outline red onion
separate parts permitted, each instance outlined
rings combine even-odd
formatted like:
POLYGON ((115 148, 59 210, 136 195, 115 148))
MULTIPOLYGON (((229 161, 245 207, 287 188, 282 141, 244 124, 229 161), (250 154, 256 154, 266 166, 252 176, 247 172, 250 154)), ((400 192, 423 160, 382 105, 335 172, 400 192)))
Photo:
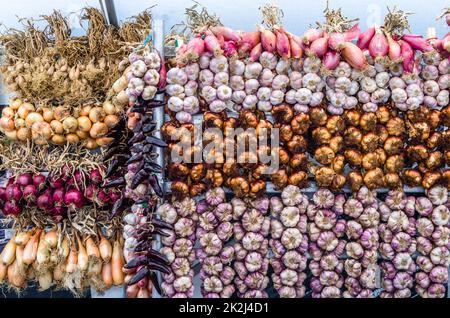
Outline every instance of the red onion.
POLYGON ((46 192, 37 198, 36 204, 39 209, 46 211, 50 211, 53 207, 53 199, 51 194, 50 191, 46 191, 46 192))
POLYGON ((111 202, 114 203, 118 201, 121 197, 121 193, 120 192, 115 190, 116 189, 110 189, 110 190, 108 194, 111 202))
POLYGON ((32 203, 36 201, 38 195, 38 191, 36 187, 33 185, 29 185, 25 187, 23 191, 23 196, 24 200, 28 202, 28 203, 32 203))
POLYGON ((6 202, 4 206, 3 211, 4 215, 9 216, 9 215, 14 216, 18 216, 21 214, 22 210, 22 208, 18 205, 16 203, 10 202, 6 202))
POLYGON ((65 185, 65 181, 62 179, 55 177, 51 177, 49 180, 50 187, 56 189, 63 188, 65 185))
POLYGON ((96 202, 101 206, 103 206, 109 203, 110 202, 110 198, 107 193, 103 190, 101 190, 98 194, 96 202))
POLYGON ((61 207, 63 206, 65 202, 64 203, 65 190, 62 188, 57 188, 59 189, 55 189, 53 193, 52 198, 56 207, 61 207))
POLYGON ((50 214, 56 217, 61 217, 66 215, 67 211, 65 207, 61 206, 57 206, 55 207, 49 211, 49 215, 50 214))
POLYGON ((42 191, 44 189, 46 180, 46 177, 40 174, 39 175, 35 175, 33 178, 33 182, 34 186, 39 190, 37 191, 42 191))
POLYGON ((99 183, 100 185, 103 181, 103 178, 101 172, 97 169, 90 172, 89 177, 90 182, 91 182, 98 185, 99 183))
POLYGON ((19 185, 17 184, 11 184, 13 185, 9 185, 6 189, 6 200, 8 201, 17 202, 21 200, 23 194, 21 189, 19 185))
POLYGON ((66 206, 67 206, 73 209, 73 208, 77 208, 79 209, 83 207, 84 205, 84 197, 82 193, 79 190, 75 189, 71 189, 65 194, 64 199, 66 206))
POLYGON ((360 34, 357 42, 357 46, 361 49, 363 50, 368 48, 371 41, 375 34, 376 30, 374 27, 372 27, 360 34))
POLYGON ((408 73, 412 73, 414 69, 414 52, 411 46, 405 41, 400 41, 402 58, 403 58, 403 67, 405 72, 408 73))
POLYGON ((29 185, 33 184, 33 178, 31 174, 27 173, 25 174, 23 174, 18 177, 17 176, 16 182, 19 186, 24 187, 28 186, 29 185))
POLYGON ((0 188, 0 201, 6 201, 6 188, 0 188))
POLYGON ((82 187, 83 185, 83 176, 81 172, 80 171, 76 171, 73 176, 73 181, 74 179, 75 183, 78 187, 82 187))
POLYGON ((382 32, 383 31, 377 30, 375 35, 373 37, 369 45, 369 51, 370 55, 374 58, 387 56, 389 52, 389 44, 386 38, 382 32))
POLYGON ((428 52, 433 51, 433 47, 421 36, 415 35, 404 35, 401 39, 405 41, 414 49, 419 50, 423 52, 428 52))
POLYGON ((226 41, 224 44, 224 52, 225 56, 230 58, 231 57, 235 56, 237 54, 237 50, 235 42, 230 41, 226 41))

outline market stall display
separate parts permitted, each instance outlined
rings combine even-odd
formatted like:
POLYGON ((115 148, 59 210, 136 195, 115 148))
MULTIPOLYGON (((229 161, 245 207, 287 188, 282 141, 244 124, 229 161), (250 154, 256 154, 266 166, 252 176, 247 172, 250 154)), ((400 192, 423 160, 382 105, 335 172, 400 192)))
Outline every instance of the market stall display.
MULTIPOLYGON (((260 7, 263 21, 254 31, 237 31, 223 25, 218 16, 197 4, 186 10, 186 22, 173 29, 166 42, 175 45, 175 56, 169 58, 156 48, 150 28, 151 16, 148 11, 117 28, 108 26, 96 9, 86 9, 83 18, 89 20, 87 36, 75 41, 59 12, 46 17, 52 36, 31 25, 24 32, 12 31, 0 38, 9 52, 3 69, 6 84, 17 95, 2 112, 1 169, 8 173, 0 192, 0 209, 16 231, 0 256, 0 281, 15 289, 24 289, 28 281, 37 281, 43 291, 53 286, 64 288, 79 296, 88 286, 103 292, 113 285, 123 286, 125 297, 208 298, 444 298, 448 292, 450 209, 449 131, 450 52, 449 33, 441 39, 410 34, 409 14, 399 9, 390 9, 381 26, 361 30, 357 20, 346 17, 342 9, 325 8, 324 19, 300 36, 283 28, 283 11, 273 4, 260 7), (19 45, 26 36, 33 46, 19 45), (42 76, 30 77, 40 67, 42 76)), ((448 9, 443 14, 448 24, 448 9)))

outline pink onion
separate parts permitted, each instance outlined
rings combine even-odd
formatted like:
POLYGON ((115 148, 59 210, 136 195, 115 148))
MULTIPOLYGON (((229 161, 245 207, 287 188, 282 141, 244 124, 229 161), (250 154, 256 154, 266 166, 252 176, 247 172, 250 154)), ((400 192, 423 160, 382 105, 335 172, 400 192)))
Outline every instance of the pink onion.
POLYGON ((222 55, 223 53, 223 49, 222 51, 220 43, 218 39, 218 38, 213 35, 207 35, 204 41, 205 45, 205 49, 209 52, 215 55, 216 57, 222 55))
POLYGON ((443 49, 447 51, 448 52, 450 52, 450 33, 448 34, 444 37, 442 41, 442 45, 443 49))
POLYGON ((261 43, 257 44, 252 50, 250 54, 250 60, 251 62, 255 62, 258 61, 262 53, 262 50, 263 48, 261 43))
POLYGON ((205 48, 205 43, 202 38, 196 37, 198 38, 194 38, 191 40, 189 42, 186 49, 188 53, 194 57, 198 58, 199 57, 204 54, 205 48))
POLYGON ((407 41, 400 41, 402 58, 403 58, 403 65, 404 71, 408 73, 412 73, 414 69, 414 52, 412 48, 407 41))
POLYGON ((341 58, 339 54, 335 51, 331 50, 324 55, 323 59, 323 63, 325 67, 329 70, 334 70, 339 64, 341 60, 341 58))
POLYGON ((318 57, 321 57, 327 52, 329 40, 329 36, 327 35, 325 35, 325 36, 314 41, 310 46, 309 51, 313 54, 318 57))
POLYGON ((396 41, 388 34, 387 37, 388 42, 389 46, 389 58, 393 61, 397 61, 402 57, 400 44, 396 41))
POLYGON ((276 37, 276 43, 277 53, 283 58, 288 59, 291 57, 291 53, 290 42, 288 37, 284 31, 285 30, 281 29, 275 31, 276 37))
POLYGON ((370 43, 376 32, 376 28, 372 27, 360 34, 357 42, 357 46, 361 49, 363 50, 368 48, 370 43))
POLYGON ((341 45, 341 53, 344 59, 354 68, 361 70, 365 69, 367 67, 368 63, 361 49, 357 46, 350 42, 346 42, 341 45))
POLYGON ((25 187, 23 191, 23 199, 29 203, 35 202, 38 194, 37 188, 33 185, 29 185, 25 187))
POLYGON ((6 199, 7 201, 16 202, 20 201, 22 198, 23 193, 19 185, 17 184, 10 184, 12 185, 8 185, 6 189, 6 199))
POLYGON ((290 37, 290 45, 292 58, 297 59, 298 59, 302 58, 303 54, 303 49, 300 44, 295 41, 293 37, 290 37))
POLYGON ((42 191, 44 189, 46 180, 46 177, 40 174, 39 175, 35 175, 33 178, 33 181, 34 187, 35 185, 38 190, 38 191, 42 191))
POLYGON ((231 57, 236 55, 237 53, 236 43, 232 41, 226 41, 224 44, 224 53, 226 57, 231 57))
POLYGON ((337 33, 335 32, 330 34, 329 43, 329 47, 333 50, 337 50, 340 44, 341 44, 347 41, 351 41, 350 40, 346 40, 346 38, 345 34, 341 33, 337 33))
POLYGON ((77 189, 74 189, 70 190, 65 194, 64 199, 66 206, 70 207, 71 208, 76 208, 81 209, 84 205, 84 197, 82 193, 78 190, 77 189))
POLYGON ((353 40, 360 37, 361 31, 358 24, 354 25, 354 26, 344 33, 345 38, 346 39, 344 40, 348 42, 353 40))
POLYGON ((264 27, 260 27, 262 48, 266 51, 271 53, 275 53, 276 51, 277 36, 271 31, 263 28, 264 27))
POLYGON ((374 58, 387 56, 389 52, 389 45, 388 41, 382 32, 383 31, 377 30, 375 34, 370 42, 369 47, 369 51, 370 55, 374 58))
POLYGON ((240 34, 241 38, 241 40, 239 44, 239 53, 240 55, 244 55, 249 52, 257 45, 261 42, 261 35, 259 31, 254 31, 256 32, 243 32, 240 34))
POLYGON ((222 37, 226 40, 224 41, 232 41, 238 43, 241 39, 238 33, 233 30, 230 28, 222 26, 216 26, 209 29, 214 33, 214 35, 217 37, 222 37))
POLYGON ((25 174, 23 174, 18 177, 17 176, 16 182, 19 186, 24 187, 28 186, 29 185, 33 184, 33 178, 31 174, 27 173, 25 174))
POLYGON ((401 39, 405 41, 414 49, 419 50, 423 52, 428 52, 433 51, 433 47, 421 36, 415 35, 404 35, 401 39))
POLYGON ((306 31, 303 37, 303 42, 308 45, 309 45, 316 40, 322 37, 323 35, 323 31, 316 29, 308 29, 310 30, 306 31))

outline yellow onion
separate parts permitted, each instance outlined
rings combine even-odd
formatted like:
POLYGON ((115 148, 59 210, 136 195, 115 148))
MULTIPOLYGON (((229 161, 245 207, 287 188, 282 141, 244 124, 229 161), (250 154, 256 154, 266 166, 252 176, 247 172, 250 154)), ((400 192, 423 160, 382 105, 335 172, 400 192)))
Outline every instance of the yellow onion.
POLYGON ((16 130, 17 129, 24 128, 26 127, 26 123, 24 119, 21 118, 16 118, 14 121, 16 130))
POLYGON ((60 121, 56 120, 52 120, 50 124, 50 125, 52 129, 55 134, 62 134, 64 133, 64 129, 63 125, 60 121))
POLYGON ((46 122, 51 123, 53 121, 54 117, 54 113, 52 109, 50 108, 43 108, 43 117, 46 122))
POLYGON ((53 132, 49 123, 41 121, 43 122, 35 122, 31 127, 31 131, 33 139, 41 139, 50 140, 52 136, 53 132))
POLYGON ((16 253, 16 249, 17 245, 15 242, 15 238, 12 238, 7 244, 1 254, 1 261, 5 266, 9 266, 10 265, 14 262, 16 253))
POLYGON ((30 129, 26 128, 21 128, 17 130, 17 139, 21 141, 26 141, 30 139, 31 139, 31 133, 30 129))
POLYGON ((15 115, 15 111, 10 107, 5 107, 2 111, 2 117, 13 118, 15 115))
POLYGON ((65 137, 68 143, 75 144, 75 143, 79 143, 80 141, 80 139, 77 134, 71 133, 69 135, 68 133, 65 137))
POLYGON ((89 119, 90 119, 92 123, 96 123, 100 122, 104 119, 105 115, 103 108, 99 107, 96 107, 92 108, 89 114, 89 119))
POLYGON ((109 101, 106 101, 103 105, 103 110, 106 115, 114 115, 116 112, 115 106, 109 101))
POLYGON ((66 143, 66 139, 64 135, 56 134, 52 136, 52 142, 57 145, 65 145, 66 143))
POLYGON ((44 122, 44 118, 43 117, 41 114, 34 112, 30 112, 32 113, 29 113, 25 120, 26 122, 27 127, 32 127, 34 123, 44 122))
POLYGON ((96 141, 97 140, 91 139, 93 138, 89 138, 85 140, 84 147, 89 150, 94 150, 98 148, 99 146, 96 141))
POLYGON ((15 128, 15 124, 14 119, 6 117, 2 117, 1 119, 0 117, 0 126, 3 131, 8 132, 13 131, 15 128))
POLYGON ((63 128, 66 133, 75 133, 78 127, 78 122, 76 118, 70 116, 66 118, 65 118, 62 123, 63 124, 63 128))
POLYGON ((77 119, 78 123, 78 130, 85 132, 89 132, 90 131, 92 127, 92 123, 89 118, 90 117, 85 116, 81 116, 77 119))
POLYGON ((21 105, 22 105, 23 101, 20 99, 12 99, 14 100, 10 101, 10 107, 14 110, 18 110, 21 105))
POLYGON ((95 139, 100 138, 106 136, 109 130, 108 131, 108 127, 105 123, 99 122, 95 122, 90 131, 90 136, 95 139))
POLYGON ((67 108, 63 106, 58 106, 54 111, 54 118, 57 120, 62 122, 63 120, 69 116, 70 116, 70 112, 67 108))
POLYGON ((80 140, 84 140, 88 139, 90 135, 89 136, 89 132, 86 132, 78 130, 75 132, 76 134, 80 139, 80 140))
POLYGON ((104 122, 108 127, 110 129, 114 128, 120 122, 120 118, 118 116, 114 115, 109 115, 105 117, 104 122))
POLYGON ((110 143, 114 141, 114 139, 113 138, 105 137, 101 137, 103 138, 98 138, 95 140, 97 145, 100 147, 104 147, 109 145, 110 143))
POLYGON ((18 114, 20 118, 24 119, 27 118, 28 114, 32 112, 35 112, 35 108, 32 104, 28 103, 25 103, 21 105, 18 110, 17 113, 18 114))
POLYGON ((89 116, 90 111, 92 110, 92 106, 88 105, 87 106, 83 106, 80 111, 79 114, 81 116, 89 116))
POLYGON ((125 76, 121 76, 113 85, 113 87, 112 87, 115 93, 118 93, 122 91, 127 87, 128 83, 128 82, 125 76))

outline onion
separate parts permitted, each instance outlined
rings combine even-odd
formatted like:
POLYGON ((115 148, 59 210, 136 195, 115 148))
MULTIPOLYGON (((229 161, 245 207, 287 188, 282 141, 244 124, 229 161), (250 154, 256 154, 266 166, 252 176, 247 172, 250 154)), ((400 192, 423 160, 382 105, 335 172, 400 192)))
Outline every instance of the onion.
POLYGON ((357 46, 361 49, 367 49, 372 39, 375 34, 376 30, 374 27, 372 27, 360 34, 358 39, 357 46))
POLYGON ((15 243, 19 246, 25 246, 28 242, 31 237, 31 233, 29 232, 21 232, 23 233, 18 233, 15 237, 15 243))
POLYGON ((54 133, 57 134, 62 134, 64 133, 64 129, 63 124, 59 121, 55 120, 53 120, 50 122, 50 126, 54 133))
POLYGON ((19 186, 24 187, 28 186, 29 185, 33 184, 33 178, 31 174, 27 173, 25 174, 23 174, 17 177, 16 182, 19 186))
POLYGON ((98 138, 105 137, 108 133, 108 127, 105 123, 97 122, 92 126, 92 127, 90 131, 90 136, 95 139, 98 138))
POLYGON ((17 246, 13 237, 6 245, 1 254, 1 260, 3 265, 8 266, 12 264, 14 262, 16 253, 16 248, 17 246))
POLYGON ((31 139, 31 130, 27 128, 19 128, 17 131, 17 139, 21 141, 25 141, 29 139, 31 139))
POLYGON ((123 249, 120 244, 118 240, 114 242, 113 252, 111 260, 112 272, 112 276, 114 285, 119 286, 123 284, 124 280, 124 274, 122 270, 123 266, 124 266, 123 249))
POLYGON ((6 202, 3 208, 3 212, 5 216, 6 215, 18 216, 21 214, 22 210, 21 206, 17 205, 17 203, 13 203, 8 201, 9 202, 6 202))
POLYGON ((88 260, 88 256, 86 250, 81 241, 77 234, 76 234, 78 245, 77 265, 78 269, 82 272, 85 272, 88 268, 89 261, 88 260))
POLYGON ((114 105, 109 101, 106 101, 103 105, 103 110, 106 115, 112 115, 116 114, 116 110, 114 105))
POLYGON ((107 137, 103 137, 101 138, 97 138, 95 141, 98 146, 103 147, 107 146, 114 141, 114 138, 107 137))
POLYGON ((56 248, 56 247, 58 243, 58 232, 54 230, 52 230, 45 234, 44 239, 51 249, 52 248, 56 248))
POLYGON ((38 113, 34 112, 32 112, 28 114, 28 115, 25 119, 27 126, 27 127, 31 128, 32 127, 34 123, 39 123, 44 122, 44 119, 42 115, 38 113))
POLYGON ((26 119, 29 113, 34 112, 35 112, 35 108, 32 104, 28 103, 24 103, 24 104, 20 106, 17 112, 20 118, 25 119, 26 119))
POLYGON ((31 131, 33 139, 39 139, 50 140, 52 136, 53 132, 49 123, 41 121, 43 122, 35 122, 31 127, 31 131))
POLYGON ((2 130, 6 132, 10 132, 14 130, 15 128, 15 123, 13 119, 11 118, 6 117, 2 117, 0 120, 0 126, 2 130))
POLYGON ((370 55, 374 58, 379 57, 383 57, 387 55, 389 51, 389 45, 388 41, 384 35, 381 30, 377 30, 375 34, 370 42, 369 47, 369 51, 370 55))
POLYGON ((133 284, 135 285, 128 286, 126 290, 126 297, 130 299, 132 299, 136 298, 140 290, 139 286, 137 284, 133 284))
POLYGON ((71 144, 75 144, 80 142, 80 139, 78 135, 73 133, 70 133, 65 136, 67 142, 71 144))
POLYGON ((2 113, 2 117, 13 118, 15 115, 15 113, 13 109, 9 107, 5 107, 4 109, 3 107, 2 113))
POLYGON ((53 121, 54 117, 54 113, 52 109, 50 108, 43 108, 43 117, 46 122, 51 123, 53 121))
POLYGON ((39 191, 43 190, 45 186, 46 181, 46 177, 44 175, 38 174, 40 175, 35 175, 33 178, 33 184, 38 190, 39 191))
POLYGON ((42 231, 41 230, 37 230, 36 232, 31 238, 26 245, 24 249, 23 256, 23 263, 27 265, 30 265, 36 260, 37 256, 38 247, 39 243, 39 239, 42 231))
POLYGON ((401 53, 403 60, 403 65, 404 71, 408 73, 412 73, 414 69, 414 52, 411 46, 405 41, 401 41, 400 43, 401 47, 401 53))
POLYGON ((105 113, 101 107, 93 107, 89 113, 89 118, 92 123, 97 123, 103 121, 104 117, 105 117, 105 113))
POLYGON ((120 121, 120 118, 118 116, 114 115, 109 115, 105 117, 104 122, 107 126, 110 129, 115 128, 113 127, 117 126, 120 121))
POLYGON ((21 200, 23 194, 21 189, 19 185, 17 184, 10 184, 12 185, 8 185, 6 189, 6 199, 12 202, 17 202, 21 200))
POLYGON ((67 133, 75 133, 78 128, 78 122, 76 118, 70 116, 66 118, 65 118, 62 123, 64 131, 67 133))
POLYGON ((51 194, 50 191, 46 191, 46 192, 37 198, 36 204, 39 209, 46 211, 50 211, 53 206, 53 199, 51 194))
POLYGON ((393 61, 398 61, 401 57, 401 49, 400 44, 396 41, 388 34, 387 37, 388 42, 389 46, 389 58, 393 61))
POLYGON ((77 119, 78 125, 78 130, 80 130, 84 132, 88 132, 90 131, 92 127, 92 123, 88 116, 82 116, 77 119))
POLYGON ((76 272, 77 271, 78 255, 78 254, 75 248, 72 246, 70 250, 70 252, 67 258, 65 266, 65 272, 69 274, 72 274, 76 272))
POLYGON ((62 122, 66 117, 70 116, 70 111, 66 108, 68 107, 60 106, 54 110, 54 118, 59 121, 62 122))
POLYGON ((89 116, 91 109, 92 111, 92 106, 88 105, 89 106, 83 106, 80 111, 79 114, 81 116, 89 116))
POLYGON ((92 170, 89 175, 89 179, 92 183, 97 184, 99 184, 103 182, 103 178, 101 173, 100 170, 96 169, 97 170, 92 170))
POLYGON ((78 130, 74 133, 79 137, 80 140, 86 140, 86 139, 90 138, 90 136, 89 132, 86 132, 78 130))
POLYGON ((105 286, 105 287, 109 289, 112 285, 113 283, 112 272, 112 268, 111 263, 107 262, 104 265, 103 263, 102 272, 102 280, 105 286))
POLYGON ((53 192, 52 199, 54 203, 55 206, 59 207, 63 206, 65 202, 64 200, 65 194, 65 190, 62 188, 58 188, 53 192))
POLYGON ((90 138, 88 138, 84 143, 84 147, 89 150, 94 150, 98 148, 99 146, 94 139, 90 138))
POLYGON ((358 70, 362 70, 366 68, 368 64, 366 59, 361 49, 352 43, 348 42, 347 42, 343 44, 342 45, 342 55, 344 58, 350 65, 358 70))
POLYGON ((34 203, 36 200, 38 195, 38 191, 36 187, 33 185, 29 185, 25 187, 23 191, 23 199, 29 203, 34 203))
POLYGON ((109 263, 111 261, 112 253, 112 247, 110 243, 105 237, 100 234, 100 241, 99 246, 100 254, 102 259, 105 263, 109 263))
POLYGON ((64 197, 65 205, 73 209, 77 208, 79 209, 83 207, 84 205, 84 197, 82 193, 80 191, 76 189, 72 189, 72 190, 67 191, 64 197))

